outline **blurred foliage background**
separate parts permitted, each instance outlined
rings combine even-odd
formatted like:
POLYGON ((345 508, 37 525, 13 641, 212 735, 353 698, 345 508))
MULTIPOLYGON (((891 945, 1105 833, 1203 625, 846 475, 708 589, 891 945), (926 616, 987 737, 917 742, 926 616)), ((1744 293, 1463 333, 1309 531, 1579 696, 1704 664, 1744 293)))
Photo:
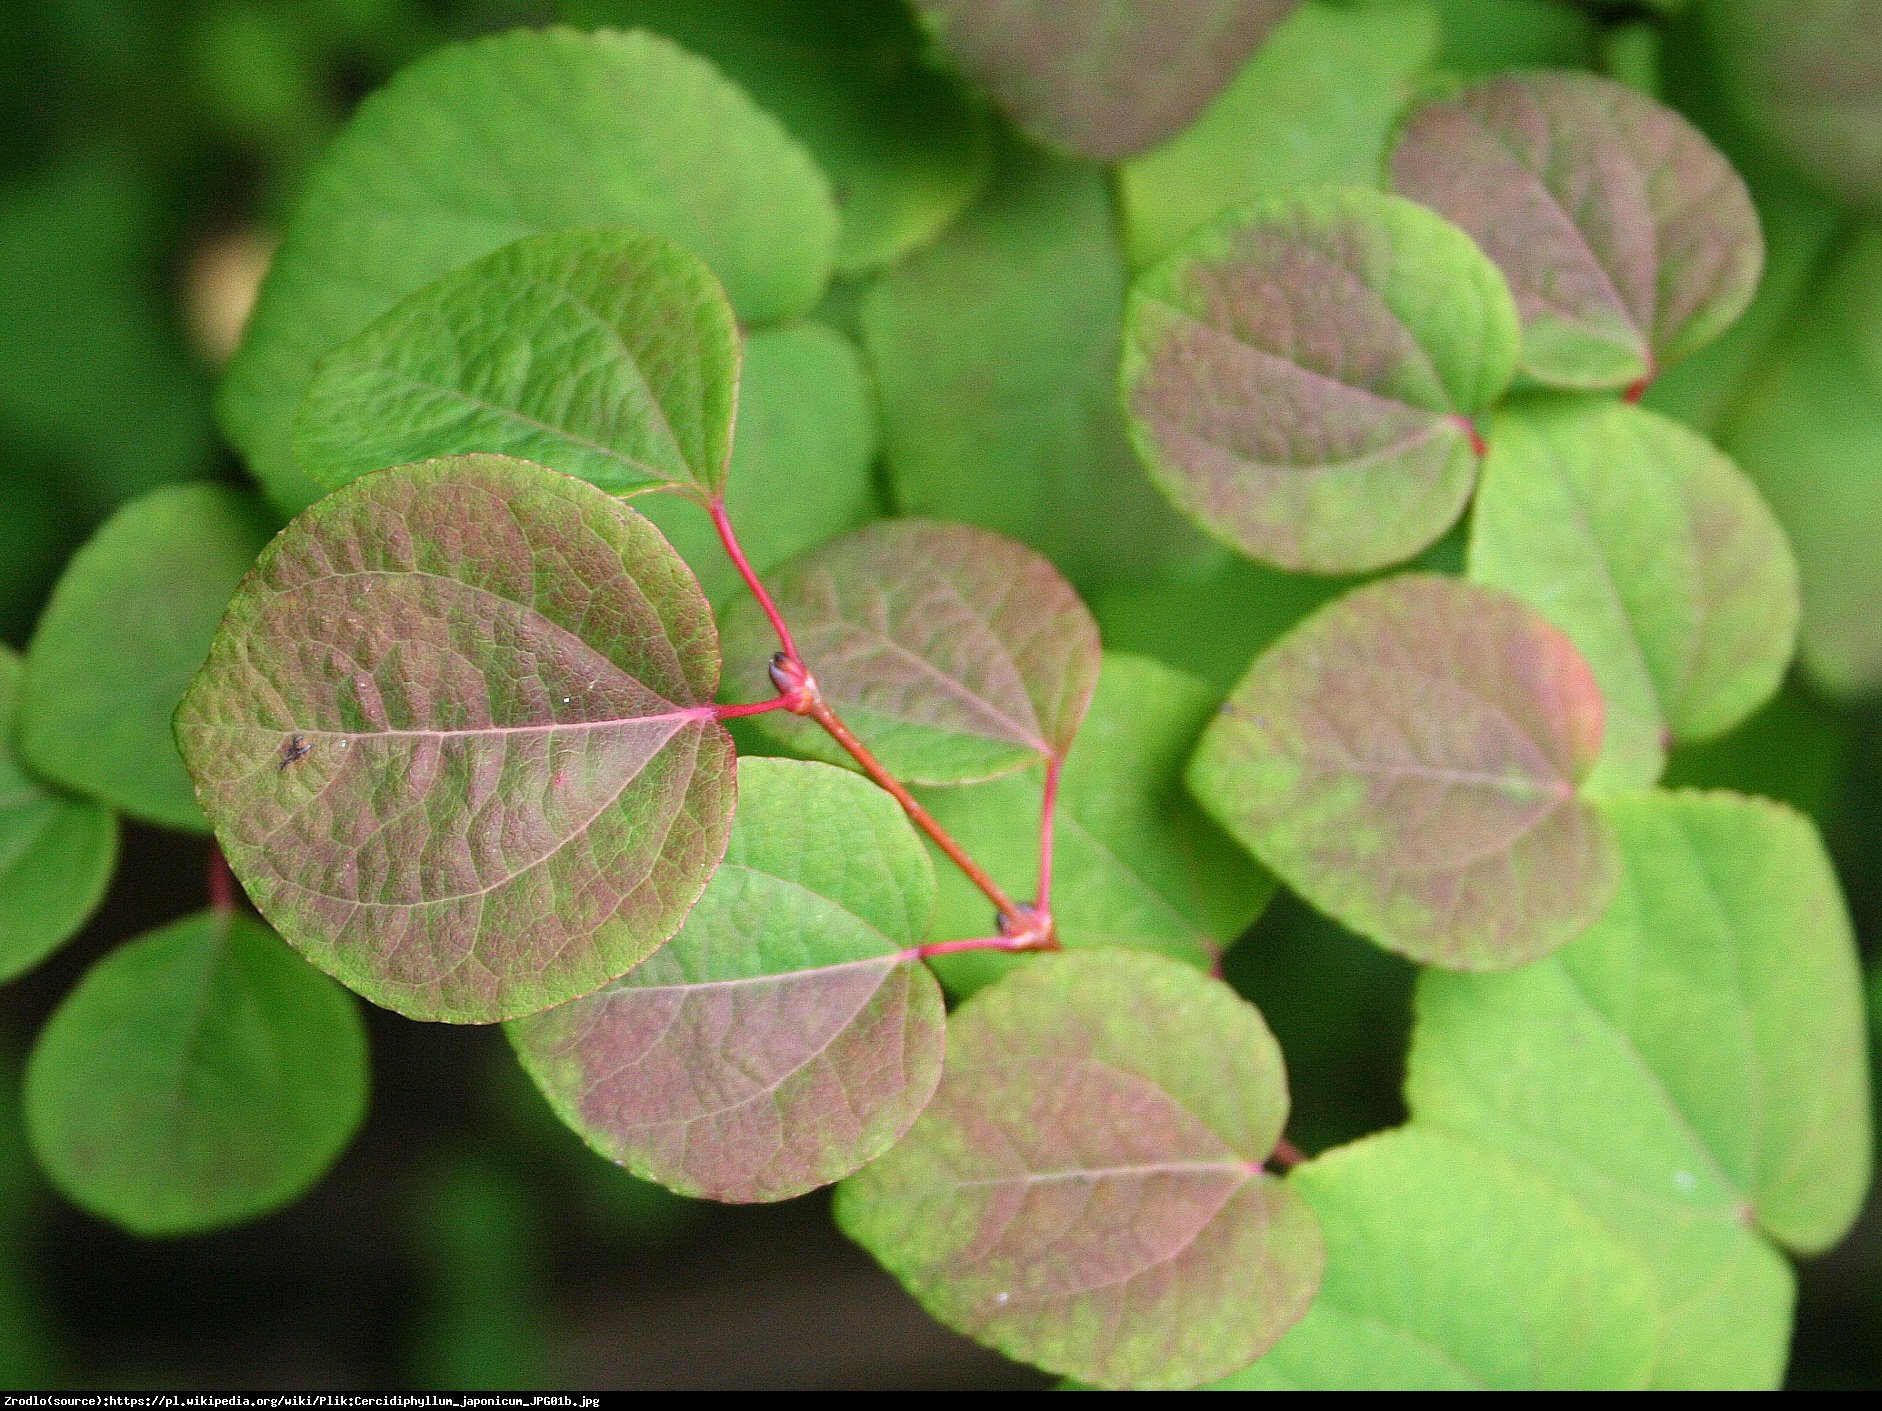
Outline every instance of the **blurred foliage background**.
MULTIPOLYGON (((109 900, 78 941, 0 995, 0 1385, 13 1387, 538 1385, 1029 1385, 1033 1375, 945 1333, 831 1226, 822 1193, 775 1208, 728 1209, 681 1202, 591 1157, 527 1086, 497 1030, 416 1025, 370 1011, 376 1088, 367 1129, 308 1198, 261 1222, 205 1238, 141 1243, 58 1202, 33 1171, 18 1130, 17 1069, 32 1035, 80 974, 112 945, 202 904, 203 842, 132 826, 109 900)), ((22 647, 62 562, 112 508, 157 483, 242 475, 214 433, 208 397, 300 173, 360 97, 401 65, 441 43, 565 13, 544 0, 9 0, 0 6, 0 640, 22 647)), ((1554 0, 1443 0, 1448 60, 1465 68, 1522 56, 1525 43, 1657 87, 1709 129, 1753 180, 1772 249, 1769 291, 1723 352, 1658 387, 1649 402, 1751 445, 1795 436, 1814 409, 1785 379, 1804 367, 1825 325, 1882 340, 1874 231, 1732 125, 1705 51, 1682 18, 1661 44, 1640 4, 1574 6, 1554 0)), ((1287 1052, 1296 1096, 1292 1137, 1310 1152, 1396 1121, 1412 968, 1283 898, 1230 955, 1229 978, 1264 1010, 1287 1052)), ((1671 782, 1735 787, 1789 800, 1823 824, 1872 963, 1882 932, 1882 705, 1859 695, 1830 700, 1800 677, 1750 725, 1721 744, 1675 755, 1671 782)), ((1882 1214, 1871 1212, 1839 1251, 1804 1266, 1792 1380, 1805 1388, 1882 1382, 1882 1214)), ((1808 387, 1846 423, 1799 454, 1840 460, 1870 488, 1853 499, 1850 582, 1869 583, 1882 552, 1882 392, 1832 391, 1808 387)), ((1218 616, 1275 622, 1304 612, 1315 594, 1257 577, 1213 584, 1218 616)), ((1155 596, 1111 604, 1106 628, 1125 639, 1164 620, 1155 596)), ((839 287, 827 312, 840 323, 855 287, 839 287)), ((1221 676, 1233 675, 1248 653, 1228 642, 1221 676)), ((582 3, 578 19, 606 19, 608 3, 582 3)), ((1882 617, 1882 603, 1857 599, 1849 610, 1882 617)))

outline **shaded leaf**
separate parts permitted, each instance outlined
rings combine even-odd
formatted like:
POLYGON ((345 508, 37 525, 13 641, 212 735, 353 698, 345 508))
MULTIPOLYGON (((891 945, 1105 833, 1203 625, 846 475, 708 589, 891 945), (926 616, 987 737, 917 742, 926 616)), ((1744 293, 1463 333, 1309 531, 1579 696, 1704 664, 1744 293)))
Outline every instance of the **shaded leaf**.
POLYGON ((185 687, 203 662, 227 601, 268 540, 274 524, 257 496, 225 485, 196 484, 158 488, 119 510, 67 564, 29 644, 17 705, 17 744, 24 763, 49 780, 112 805, 136 819, 198 832, 207 828, 172 736, 171 718, 185 687))
POLYGON ((1355 590, 1315 614, 1259 658, 1204 736, 1191 769, 1190 782, 1202 804, 1294 890, 1342 923, 1420 962, 1460 969, 1503 968, 1531 961, 1570 940, 1602 913, 1613 892, 1617 865, 1610 829, 1577 792, 1601 749, 1602 703, 1591 672, 1566 636, 1523 603, 1502 593, 1437 576, 1405 575, 1355 590))
POLYGON ((1637 1255, 1549 1183, 1507 1159, 1454 1136, 1413 1125, 1337 1148, 1292 1171, 1287 1181, 1316 1213, 1326 1242, 1326 1276, 1311 1311, 1259 1363, 1217 1385, 1237 1390, 1613 1390, 1645 1387, 1658 1349, 1661 1316, 1651 1275, 1637 1255))
POLYGON ((1478 460, 1469 418, 1502 396, 1514 368, 1517 318, 1501 276, 1463 234, 1410 201, 1356 189, 1319 188, 1239 206, 1132 287, 1121 376, 1135 444, 1158 485, 1178 508, 1218 538, 1252 557, 1287 569, 1352 573, 1403 561, 1438 538, 1459 516, 1474 483, 1478 460))
POLYGON ((1593 67, 1600 27, 1596 18, 1569 0, 1432 0, 1441 20, 1443 39, 1441 62, 1446 70, 1471 76, 1520 67, 1540 66, 1593 67))
POLYGON ((1732 729, 1776 691, 1794 650, 1799 610, 1796 567, 1782 532, 1754 488, 1728 459, 1701 438, 1652 413, 1610 401, 1554 399, 1531 402, 1498 417, 1472 523, 1470 574, 1474 580, 1520 595, 1568 634, 1593 669, 1607 708, 1602 758, 1592 778, 1602 788, 1648 786, 1659 779, 1671 741, 1707 738, 1732 729))
POLYGON ((83 1208, 141 1235, 178 1234, 215 1228, 264 1214, 299 1197, 345 1148, 364 1115, 368 1083, 365 1029, 345 992, 293 956, 270 931, 243 914, 203 912, 130 942, 93 966, 50 1018, 32 1053, 24 1082, 25 1116, 34 1153, 58 1189, 83 1208))
POLYGON ((498 452, 529 459, 618 493, 675 485, 703 498, 720 490, 725 478, 739 385, 739 336, 733 312, 709 268, 665 239, 624 231, 573 231, 527 237, 430 284, 321 360, 295 419, 295 450, 302 468, 321 484, 334 487, 376 469, 459 452, 498 452))
POLYGON ((242 587, 177 715, 177 735, 228 860, 263 913, 299 951, 368 998, 413 1017, 481 1023, 530 1013, 595 989, 646 957, 676 930, 722 856, 735 796, 731 746, 710 705, 719 667, 711 615, 694 579, 654 528, 625 505, 586 483, 503 457, 474 455, 385 471, 350 483, 302 515, 272 544, 242 587))
POLYGON ((1588 73, 1533 71, 1495 77, 1423 106, 1408 120, 1391 162, 1395 187, 1453 220, 1474 238, 1507 276, 1523 319, 1522 370, 1542 383, 1585 389, 1628 387, 1698 350, 1730 325, 1748 305, 1761 273, 1764 252, 1758 222, 1743 182, 1705 137, 1676 112, 1623 85, 1588 73))
MULTIPOLYGON (((890 771, 907 783, 955 783, 993 777, 1066 752, 1090 702, 1101 658, 1097 629, 1088 611, 1049 563, 1021 546, 983 530, 916 519, 875 523, 788 563, 766 582, 822 695, 890 771)), ((775 696, 765 666, 779 645, 766 619, 749 597, 729 608, 724 622, 728 694, 740 701, 775 696)), ((783 711, 758 717, 766 730, 795 749, 842 764, 850 759, 818 726, 783 711)))
POLYGON ((462 265, 533 233, 620 226, 672 238, 704 260, 722 281, 741 320, 757 324, 802 313, 820 298, 833 259, 837 221, 825 177, 777 123, 707 64, 655 35, 551 29, 509 32, 438 50, 404 71, 368 100, 312 172, 221 391, 217 410, 224 427, 278 503, 299 510, 318 493, 291 459, 291 420, 321 356, 355 336, 403 298, 462 265))
POLYGON ((521 1060, 563 1120, 600 1153, 681 1193, 730 1201, 781 1200, 846 1176, 893 1145, 926 1104, 940 1075, 945 1030, 940 989, 914 949, 925 937, 934 906, 934 870, 894 799, 855 774, 800 760, 746 759, 739 763, 739 808, 724 861, 677 935, 651 958, 603 990, 509 1026, 521 1060))
POLYGON ((1162 956, 1111 951, 1040 957, 963 1005, 949 1023, 947 1066, 934 1100, 899 1146, 838 1188, 836 1217, 938 1320, 1013 1357, 1105 1386, 1170 1387, 1194 1385, 1252 1361, 1304 1313, 1319 1281, 1323 1253, 1314 1218, 1295 1192, 1259 1168, 1284 1127, 1287 1103, 1281 1054, 1259 1013, 1222 985, 1162 956))

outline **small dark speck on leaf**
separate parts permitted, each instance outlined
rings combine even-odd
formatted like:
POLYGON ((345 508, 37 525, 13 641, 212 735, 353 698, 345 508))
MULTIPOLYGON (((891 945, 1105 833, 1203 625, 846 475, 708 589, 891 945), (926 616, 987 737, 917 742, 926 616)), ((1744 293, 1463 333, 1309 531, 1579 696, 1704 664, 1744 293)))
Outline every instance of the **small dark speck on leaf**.
POLYGON ((284 770, 304 757, 311 752, 312 747, 301 733, 295 731, 282 748, 282 757, 277 769, 284 770))

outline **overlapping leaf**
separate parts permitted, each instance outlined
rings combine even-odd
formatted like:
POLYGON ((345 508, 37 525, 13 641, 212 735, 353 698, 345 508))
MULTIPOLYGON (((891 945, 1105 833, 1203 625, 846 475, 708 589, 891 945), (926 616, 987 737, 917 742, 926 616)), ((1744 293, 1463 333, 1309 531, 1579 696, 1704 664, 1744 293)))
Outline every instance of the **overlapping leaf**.
POLYGON ((1446 72, 1475 76, 1521 67, 1547 66, 1596 67, 1601 26, 1597 18, 1579 7, 1556 0, 1432 0, 1444 31, 1441 63, 1446 72))
POLYGON ((203 830, 206 825, 171 733, 170 720, 187 683, 202 664, 227 601, 269 538, 273 524, 258 496, 224 485, 194 484, 160 488, 125 506, 69 561, 29 645, 17 705, 17 742, 22 759, 40 775, 142 820, 178 829, 203 830))
POLYGON ((1520 1158, 1564 1187, 1645 1254, 1660 1284, 1669 1330, 1654 1381, 1663 1386, 1774 1384, 1783 1371, 1793 1281, 1781 1258, 1745 1226, 1754 1222, 1782 1242, 1808 1252, 1833 1244, 1853 1220, 1869 1180, 1869 1113, 1860 984, 1848 922, 1832 870, 1810 823, 1777 805, 1728 795, 1653 795, 1611 807, 1626 866, 1614 908, 1584 937, 1552 959, 1505 976, 1425 976, 1406 1088, 1415 1118, 1461 1132, 1520 1158))
MULTIPOLYGON (((1089 704, 1100 664, 1099 636, 1089 613, 1050 563, 1017 544, 982 530, 913 519, 876 523, 790 562, 766 581, 823 696, 888 769, 907 783, 954 783, 994 777, 1066 752, 1089 704)), ((773 696, 766 665, 779 643, 754 603, 746 599, 726 614, 727 691, 741 701, 773 696)), ((760 718, 766 729, 797 749, 840 763, 850 759, 818 726, 774 711, 760 718)))
POLYGON ((1457 519, 1474 485, 1478 459, 1469 418, 1502 395, 1513 371, 1518 334, 1515 309, 1500 274, 1462 233, 1409 201, 1357 189, 1319 188, 1244 205, 1193 237, 1168 261, 1137 281, 1131 293, 1121 380, 1135 444, 1154 478, 1175 505, 1212 534, 1253 557, 1288 569, 1355 573, 1403 561, 1435 540, 1457 519))
POLYGON ((365 1112, 368 1076, 365 1031, 348 995, 290 953, 270 931, 242 914, 197 913, 128 944, 94 965, 49 1020, 29 1058, 23 1101, 32 1150, 56 1186, 75 1203, 138 1234, 163 1235, 204 1230, 252 1218, 299 1197, 346 1147, 365 1112))
POLYGON ((1290 1173, 1289 1183, 1316 1213, 1326 1241, 1326 1276, 1311 1311, 1259 1362, 1218 1385, 1235 1390, 1616 1390, 1645 1387, 1659 1347, 1661 1315, 1652 1278, 1636 1254, 1546 1181, 1505 1158, 1456 1137, 1414 1125, 1335 1149, 1290 1173))
POLYGON ((1506 274, 1523 318, 1522 370, 1541 383, 1578 388, 1619 388, 1639 383, 1706 344, 1736 319, 1753 296, 1764 257, 1758 222, 1743 182, 1705 137, 1674 111, 1619 83, 1587 73, 1532 71, 1494 77, 1422 107, 1407 122, 1390 164, 1397 189, 1437 210, 1467 231, 1506 274))
POLYGON ((1042 957, 971 999, 950 1021, 946 1069, 934 1100, 900 1144, 838 1189, 837 1219, 941 1321, 1010 1355, 1103 1386, 1173 1387, 1199 1384, 1253 1361, 1304 1313, 1321 1276, 1322 1246, 1313 1216, 1294 1191, 1259 1167, 1281 1133, 1288 1109, 1281 1055, 1261 1016, 1224 986, 1167 957, 1108 951, 1042 957))
POLYGON ((704 61, 647 32, 584 34, 555 28, 520 30, 442 49, 408 68, 366 102, 312 173, 222 389, 218 409, 224 427, 279 503, 298 510, 319 492, 291 460, 292 418, 321 356, 355 336, 406 296, 453 270, 526 236, 544 231, 618 227, 667 236, 702 258, 722 281, 741 320, 756 324, 804 313, 821 297, 834 256, 837 220, 827 180, 777 123, 704 61))
POLYGON ((1498 418, 1472 524, 1470 577, 1521 596, 1570 635, 1593 669, 1607 708, 1602 760, 1593 777, 1601 786, 1642 786, 1658 781, 1670 742, 1718 735, 1736 725, 1774 693, 1793 653, 1799 612, 1796 568, 1783 533, 1751 484, 1723 454, 1671 421, 1620 403, 1561 400, 1531 403, 1498 418))
POLYGON ((530 1013, 590 991, 630 969, 676 931, 723 854, 734 798, 731 745, 710 704, 719 672, 713 621, 695 580, 657 531, 625 505, 586 483, 502 456, 469 456, 391 470, 354 481, 306 512, 275 540, 236 596, 205 666, 177 711, 176 734, 228 859, 263 913, 302 953, 372 1000, 416 1017, 481 1023, 530 1013))
POLYGON ((888 1148, 916 1118, 940 1077, 945 1023, 939 987, 913 949, 925 938, 934 905, 934 871, 897 803, 856 774, 809 762, 749 758, 739 763, 739 809, 724 862, 677 935, 654 956, 603 990, 511 1025, 510 1033, 525 1066, 561 1117, 602 1154, 681 1193, 733 1201, 782 1200, 847 1175, 888 1148))
POLYGON ((295 450, 303 470, 325 486, 337 486, 373 470, 444 455, 494 451, 538 462, 616 493, 676 485, 704 498, 720 490, 725 478, 739 383, 739 335, 733 312, 709 268, 668 240, 627 231, 578 231, 529 236, 428 285, 321 360, 296 418, 295 450))
POLYGON ((1449 578, 1407 574, 1356 590, 1315 614, 1259 658, 1204 736, 1189 777, 1200 801, 1288 885, 1343 924, 1421 962, 1461 969, 1503 968, 1534 960, 1576 936, 1603 912, 1613 892, 1617 867, 1611 829, 1578 793, 1601 749, 1602 703, 1592 673, 1565 634, 1515 598, 1449 578))

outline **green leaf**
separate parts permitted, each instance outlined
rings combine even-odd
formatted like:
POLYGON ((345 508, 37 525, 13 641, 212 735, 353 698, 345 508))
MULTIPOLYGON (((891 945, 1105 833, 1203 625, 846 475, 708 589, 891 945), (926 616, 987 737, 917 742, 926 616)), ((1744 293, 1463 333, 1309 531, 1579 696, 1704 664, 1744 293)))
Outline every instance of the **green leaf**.
POLYGON ((1404 575, 1353 591, 1311 617, 1259 658, 1202 739, 1189 779, 1201 803, 1293 889, 1337 921, 1422 963, 1462 969, 1501 969, 1534 960, 1576 936, 1602 913, 1613 892, 1617 865, 1610 828, 1578 793, 1601 748, 1603 706, 1591 672, 1567 637, 1518 599, 1445 577, 1404 575))
MULTIPOLYGON (((1155 950, 1206 970, 1258 915, 1273 893, 1274 883, 1191 802, 1183 783, 1184 767, 1218 700, 1203 684, 1150 659, 1106 653, 1088 717, 1065 759, 1055 811, 1055 860, 1051 906, 1057 933, 1067 948, 1118 946, 1155 950)), ((921 801, 978 862, 1015 897, 1037 895, 1043 770, 1030 771, 970 787, 922 791, 921 801)), ((941 868, 937 940, 992 935, 993 916, 987 899, 953 867, 941 868)), ((1024 961, 989 951, 948 956, 935 962, 953 992, 972 989, 1024 961)))
POLYGON ((1590 782, 1603 789, 1647 786, 1659 779, 1671 741, 1708 738, 1732 729, 1774 694, 1794 651, 1799 610, 1796 566, 1782 531, 1743 473, 1705 440, 1658 415, 1611 401, 1560 398, 1530 402, 1498 417, 1472 523, 1470 577, 1524 598, 1569 635, 1593 669, 1608 711, 1603 753, 1590 782))
POLYGON ((468 456, 385 471, 352 482, 300 516, 275 540, 237 594, 204 667, 177 710, 176 733, 226 856, 264 916, 303 954, 369 999, 412 1017, 483 1023, 531 1013, 588 992, 632 968, 675 932, 722 856, 734 802, 733 751, 711 705, 719 667, 711 614, 692 576, 654 528, 619 501, 584 482, 501 456, 468 456))
MULTIPOLYGON (((1086 712, 1101 662, 1097 629, 1089 613, 1051 564, 1017 544, 980 529, 915 520, 889 520, 868 526, 786 564, 766 584, 824 698, 891 773, 908 783, 947 784, 993 778, 1047 758, 1064 756, 1086 712)), ((747 597, 728 610, 724 622, 728 693, 736 700, 757 701, 775 696, 766 668, 778 641, 756 603, 747 597)), ((851 759, 820 727, 783 711, 759 716, 763 728, 787 745, 834 763, 851 759)))
POLYGON ((75 1203, 140 1235, 199 1232, 252 1218, 298 1198, 342 1152, 365 1114, 368 1080, 365 1029, 345 992, 295 958, 264 926, 241 914, 201 912, 120 947, 91 968, 49 1020, 30 1057, 23 1099, 32 1149, 55 1185, 75 1203))
POLYGON ((1569 0, 1432 0, 1441 20, 1443 38, 1441 61, 1447 70, 1473 76, 1512 68, 1541 66, 1590 67, 1595 57, 1599 24, 1595 17, 1569 0))
POLYGON ((1518 338, 1516 312, 1500 274, 1461 232, 1407 200, 1357 189, 1317 188, 1241 206, 1187 241, 1176 255, 1136 282, 1131 292, 1121 378, 1134 443, 1160 488, 1182 512, 1227 544, 1276 567, 1325 573, 1357 572, 1402 562, 1440 537, 1460 515, 1475 481, 1478 459, 1469 418, 1500 398, 1512 375, 1518 338))
POLYGON ((1638 1256, 1547 1182, 1506 1159, 1453 1136, 1413 1125, 1337 1148, 1294 1170, 1287 1181, 1315 1211, 1326 1241, 1326 1276, 1311 1311, 1261 1361, 1217 1386, 1237 1390, 1613 1390, 1645 1386, 1658 1349, 1661 1316, 1651 1275, 1638 1256))
POLYGON ((1436 55, 1439 26, 1431 6, 1422 3, 1349 10, 1308 2, 1290 16, 1195 121, 1164 144, 1120 166, 1118 179, 1131 262, 1140 268, 1165 256, 1191 232, 1232 205, 1318 182, 1375 187, 1382 184, 1385 156, 1397 117, 1409 98, 1411 81, 1436 55))
POLYGON ((901 0, 581 0, 562 8, 580 23, 646 26, 667 35, 713 62, 786 126, 830 176, 842 222, 836 264, 843 273, 859 273, 891 262, 936 235, 970 202, 987 174, 990 126, 981 107, 967 103, 955 82, 924 61, 919 31, 901 0))
POLYGON ((1757 218, 1742 180, 1704 136, 1676 112, 1612 80, 1582 73, 1535 71, 1493 77, 1421 108, 1407 121, 1391 163, 1396 188, 1450 218, 1471 235, 1506 274, 1523 318, 1522 371, 1542 383, 1581 389, 1620 388, 1645 381, 1712 341, 1746 309, 1760 276, 1764 251, 1757 218))
POLYGON ((913 0, 951 62, 988 93, 1019 127, 1042 143, 1106 162, 1141 152, 1188 125, 1297 0, 1061 0, 913 0))
POLYGON ((257 496, 225 485, 194 484, 159 488, 120 509, 69 562, 50 599, 28 649, 17 704, 17 744, 23 762, 48 780, 106 802, 138 820, 199 832, 207 827, 172 737, 170 719, 188 681, 202 664, 224 607, 272 533, 273 522, 257 496))
POLYGON ((836 1219, 943 1323, 1013 1357, 1102 1386, 1178 1387, 1198 1384, 1251 1362, 1304 1313, 1319 1281, 1323 1249, 1312 1213, 1289 1187, 1260 1169, 1286 1123, 1287 1101, 1281 1054, 1260 1015, 1225 986, 1163 956, 1111 951, 1041 957, 968 1001, 949 1022, 947 1065, 934 1100, 899 1146, 838 1188, 836 1219))
POLYGON ((217 409, 224 427, 278 503, 298 510, 319 493, 291 461, 292 418, 321 356, 357 335, 402 299, 443 275, 527 235, 553 230, 624 227, 670 238, 700 256, 721 279, 741 320, 757 324, 796 316, 816 303, 828 278, 836 242, 836 216, 825 177, 779 125, 708 64, 651 33, 582 33, 555 28, 512 31, 435 51, 369 98, 311 174, 222 389, 217 409))
POLYGON ((747 759, 739 762, 739 808, 724 862, 676 936, 651 958, 603 990, 509 1026, 519 1057, 560 1117, 601 1154, 683 1194, 728 1201, 779 1201, 846 1176, 894 1145, 928 1101, 941 1074, 945 1021, 940 989, 914 949, 926 935, 934 904, 934 869, 894 799, 853 773, 799 760, 747 759))
POLYGON ((37 964, 77 931, 101 900, 116 864, 117 828, 115 815, 99 804, 66 796, 38 782, 20 766, 12 748, 14 709, 21 672, 19 658, 9 649, 0 645, 0 981, 11 980, 37 964))
POLYGON ((1830 705, 1793 677, 1773 699, 1735 731, 1717 739, 1675 749, 1669 760, 1665 783, 1668 788, 1731 789, 1780 801, 1812 817, 1821 827, 1836 814, 1845 790, 1845 780, 1853 764, 1854 724, 1851 713, 1830 705))
MULTIPOLYGON (((873 392, 857 351, 846 338, 820 324, 810 322, 752 334, 745 344, 736 434, 723 495, 743 551, 761 575, 788 559, 878 517, 880 511, 873 474, 878 438, 873 392)), ((634 505, 658 527, 697 574, 709 600, 717 606, 745 588, 705 512, 678 495, 643 495, 634 505)))
POLYGON ((1147 482, 1129 444, 1117 398, 1116 371, 1127 277, 1109 185, 1102 170, 1007 143, 983 199, 933 245, 884 274, 865 295, 860 318, 864 348, 879 385, 889 482, 896 507, 904 513, 978 524, 1009 535, 1044 553, 1083 590, 1109 582, 1154 580, 1168 566, 1198 557, 1206 546, 1147 482))
POLYGON ((1851 935, 1834 875, 1811 824, 1777 805, 1730 795, 1651 795, 1611 805, 1625 866, 1614 908, 1584 937, 1552 959, 1502 977, 1425 976, 1406 1087, 1414 1118, 1463 1133, 1521 1159, 1560 1184, 1647 1256, 1660 1282, 1669 1327, 1657 1385, 1775 1384, 1787 1349, 1791 1278, 1781 1259, 1744 1227, 1754 1221, 1778 1240, 1810 1253, 1834 1243, 1853 1219, 1869 1180, 1870 1132, 1860 987, 1851 935))
POLYGON ((321 360, 296 418, 295 450, 303 470, 325 486, 338 486, 375 469, 464 452, 499 452, 535 461, 617 493, 674 486, 704 499, 724 486, 739 385, 739 334, 732 310, 710 269, 671 241, 624 231, 565 231, 525 238, 427 286, 321 360))

